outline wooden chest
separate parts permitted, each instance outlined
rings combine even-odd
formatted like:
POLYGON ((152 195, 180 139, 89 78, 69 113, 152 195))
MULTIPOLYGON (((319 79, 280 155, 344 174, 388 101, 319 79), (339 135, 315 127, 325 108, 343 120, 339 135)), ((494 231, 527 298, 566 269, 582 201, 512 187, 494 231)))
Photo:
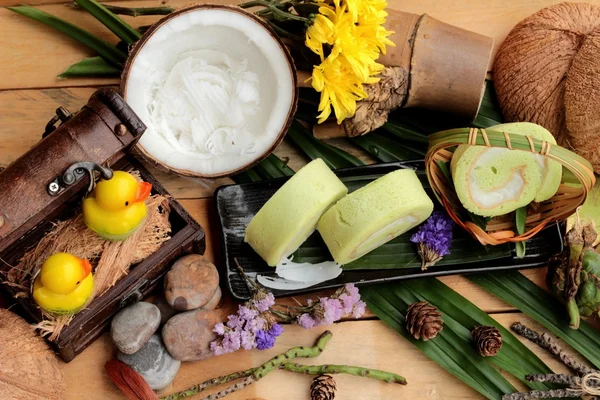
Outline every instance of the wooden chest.
MULTIPOLYGON (((97 91, 80 111, 72 115, 63 108, 57 109, 57 116, 47 125, 44 139, 0 173, 0 274, 4 274, 53 227, 54 223, 71 217, 78 211, 90 183, 89 173, 86 168, 102 170, 102 166, 117 170, 132 168, 140 172, 142 179, 153 184, 153 193, 169 196, 171 236, 156 252, 138 264, 131 266, 129 273, 101 296, 93 300, 86 309, 78 313, 52 344, 64 361, 69 362, 105 331, 113 315, 121 308, 144 297, 156 286, 175 260, 185 254, 193 252, 203 254, 205 249, 204 233, 199 225, 178 202, 173 199, 153 176, 129 152, 147 128, 116 92, 104 88, 97 91), (61 126, 53 128, 61 120, 61 126)), ((30 296, 14 300, 20 305, 23 316, 33 323, 42 321, 42 314, 30 296)), ((3 282, 1 289, 13 298, 17 292, 15 288, 3 282)))

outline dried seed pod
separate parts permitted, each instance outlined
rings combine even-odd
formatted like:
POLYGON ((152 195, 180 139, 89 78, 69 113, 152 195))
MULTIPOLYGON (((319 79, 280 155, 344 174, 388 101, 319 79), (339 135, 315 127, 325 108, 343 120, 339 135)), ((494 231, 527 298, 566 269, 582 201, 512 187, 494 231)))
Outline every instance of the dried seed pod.
POLYGON ((411 335, 416 339, 421 339, 425 341, 435 338, 439 332, 443 329, 443 321, 441 317, 441 313, 432 305, 425 301, 410 304, 406 314, 406 326, 411 335))
POLYGON ((311 396, 311 400, 333 400, 335 397, 336 385, 333 377, 329 375, 321 375, 314 378, 311 387, 310 392, 311 396))
POLYGON ((502 337, 500 331, 496 327, 490 326, 477 326, 472 330, 471 335, 472 335, 475 348, 480 355, 484 357, 496 356, 502 346, 502 337))

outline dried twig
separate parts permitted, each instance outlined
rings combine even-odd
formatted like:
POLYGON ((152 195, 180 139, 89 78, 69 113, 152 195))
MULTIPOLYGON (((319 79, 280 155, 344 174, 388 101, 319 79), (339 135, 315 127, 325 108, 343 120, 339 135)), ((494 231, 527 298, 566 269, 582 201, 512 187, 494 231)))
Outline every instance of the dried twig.
POLYGON ((578 390, 568 389, 555 389, 546 391, 540 390, 534 390, 527 392, 520 392, 502 396, 502 400, 528 400, 539 399, 562 398, 576 398, 582 396, 582 391, 578 390))
POLYGON ((562 361, 567 367, 581 375, 586 375, 596 371, 586 366, 575 359, 563 350, 557 342, 549 335, 545 333, 540 334, 525 326, 519 322, 515 322, 511 327, 514 332, 522 336, 548 351, 562 361))
POLYGON ((220 399, 230 394, 243 389, 257 381, 253 376, 249 376, 242 381, 232 385, 226 389, 211 395, 205 397, 200 400, 215 400, 220 399))

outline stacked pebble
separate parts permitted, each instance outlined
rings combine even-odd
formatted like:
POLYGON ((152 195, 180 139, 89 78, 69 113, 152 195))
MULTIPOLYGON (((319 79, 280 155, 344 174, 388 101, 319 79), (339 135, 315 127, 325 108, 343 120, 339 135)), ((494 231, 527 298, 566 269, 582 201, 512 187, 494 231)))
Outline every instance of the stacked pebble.
POLYGON ((165 389, 173 380, 179 369, 182 361, 199 361, 213 356, 208 344, 217 338, 212 331, 215 324, 220 322, 219 314, 215 311, 221 299, 221 290, 219 286, 219 277, 216 267, 204 257, 196 254, 190 254, 176 261, 166 276, 164 296, 159 296, 153 303, 145 302, 138 302, 123 309, 116 314, 111 323, 111 337, 119 351, 117 358, 131 366, 144 377, 153 390, 165 389), (161 326, 161 334, 156 333, 161 326))

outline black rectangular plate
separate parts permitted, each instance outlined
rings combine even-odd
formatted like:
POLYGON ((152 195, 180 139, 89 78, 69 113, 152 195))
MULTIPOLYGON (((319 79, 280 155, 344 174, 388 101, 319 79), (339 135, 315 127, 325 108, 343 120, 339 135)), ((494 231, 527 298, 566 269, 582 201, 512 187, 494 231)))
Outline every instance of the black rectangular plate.
MULTIPOLYGON (((223 186, 216 190, 215 196, 225 254, 226 278, 230 292, 236 299, 245 300, 251 295, 248 287, 237 270, 235 259, 239 262, 251 279, 255 280, 257 274, 274 275, 274 268, 268 266, 244 240, 245 229, 250 221, 265 203, 289 178, 282 178, 262 182, 223 186)), ((348 283, 369 284, 421 277, 450 275, 502 270, 532 268, 544 266, 552 255, 562 251, 562 237, 558 224, 553 224, 528 241, 526 257, 522 259, 516 258, 513 245, 512 255, 504 258, 487 261, 478 261, 462 264, 435 266, 423 271, 419 268, 386 269, 376 270, 346 270, 337 278, 305 289, 288 291, 272 290, 275 296, 283 296, 311 292, 327 288, 338 287, 348 283)), ((385 174, 401 168, 415 169, 431 198, 435 199, 426 180, 423 161, 406 161, 349 168, 334 171, 348 187, 350 192, 385 174)), ((481 246, 474 239, 473 246, 481 246)), ((436 201, 436 208, 441 208, 436 201)))

